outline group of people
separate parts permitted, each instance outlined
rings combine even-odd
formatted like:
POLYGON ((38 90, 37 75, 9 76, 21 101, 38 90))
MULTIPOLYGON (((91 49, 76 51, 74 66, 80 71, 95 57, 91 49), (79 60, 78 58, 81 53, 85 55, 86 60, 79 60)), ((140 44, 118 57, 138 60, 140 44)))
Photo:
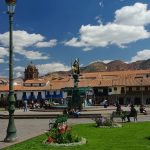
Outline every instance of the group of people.
POLYGON ((79 118, 80 114, 80 111, 77 109, 73 109, 75 108, 71 109, 64 109, 63 114, 68 116, 72 116, 76 118, 79 118))
MULTIPOLYGON (((137 118, 137 110, 136 110, 134 105, 132 103, 130 106, 130 110, 128 114, 126 114, 126 116, 128 120, 129 123, 130 121, 130 117, 135 117, 136 120, 137 118)), ((147 112, 144 106, 145 105, 140 105, 139 109, 140 113, 144 113, 142 114, 147 115, 147 112)), ((121 109, 121 105, 120 104, 116 104, 116 112, 120 113, 120 114, 124 111, 121 109)))
POLYGON ((32 101, 34 100, 30 101, 24 100, 23 102, 23 106, 22 106, 25 113, 28 109, 28 108, 33 109, 37 109, 41 108, 45 106, 45 102, 43 101, 37 102, 39 101, 32 101))
POLYGON ((145 105, 140 105, 140 109, 139 107, 140 113, 144 113, 142 114, 147 115, 147 112, 144 106, 145 105))

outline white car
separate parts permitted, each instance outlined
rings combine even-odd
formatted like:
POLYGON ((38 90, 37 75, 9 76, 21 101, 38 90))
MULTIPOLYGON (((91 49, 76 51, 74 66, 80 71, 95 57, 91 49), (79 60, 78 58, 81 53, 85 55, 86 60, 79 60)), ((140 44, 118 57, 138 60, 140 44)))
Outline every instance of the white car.
POLYGON ((104 100, 104 101, 100 103, 100 106, 108 105, 108 101, 106 100, 104 100))

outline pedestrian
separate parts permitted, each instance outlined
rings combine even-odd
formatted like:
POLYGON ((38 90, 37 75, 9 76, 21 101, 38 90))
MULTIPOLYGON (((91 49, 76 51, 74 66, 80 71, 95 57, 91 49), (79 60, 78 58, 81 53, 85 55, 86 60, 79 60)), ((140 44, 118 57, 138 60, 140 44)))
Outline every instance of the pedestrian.
POLYGON ((27 100, 24 100, 24 112, 27 112, 27 100))

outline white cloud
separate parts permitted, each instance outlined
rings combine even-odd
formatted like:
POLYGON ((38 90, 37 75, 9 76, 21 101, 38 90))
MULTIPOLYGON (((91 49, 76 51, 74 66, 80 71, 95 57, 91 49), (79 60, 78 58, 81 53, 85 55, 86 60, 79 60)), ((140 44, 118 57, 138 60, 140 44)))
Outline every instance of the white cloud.
MULTIPOLYGON (((17 30, 19 31, 15 31, 13 32, 14 46, 14 52, 24 56, 29 59, 35 60, 36 59, 48 59, 48 56, 46 55, 42 55, 44 54, 38 51, 29 50, 30 48, 35 46, 36 43, 40 42, 44 42, 44 38, 45 39, 42 35, 33 33, 34 34, 31 34, 25 31, 23 31, 17 30)), ((1 46, 6 47, 8 47, 9 41, 8 42, 9 33, 7 32, 3 34, 0 34, 0 42, 1 46)), ((53 41, 52 41, 53 43, 55 42, 53 41)))
POLYGON ((68 66, 63 65, 65 64, 59 63, 53 62, 55 63, 45 64, 37 65, 37 67, 39 70, 39 72, 41 75, 46 74, 50 72, 61 71, 66 71, 70 70, 70 67, 68 66))
POLYGON ((16 78, 23 77, 23 73, 21 72, 16 72, 15 76, 16 78))
POLYGON ((4 59, 0 59, 0 63, 4 63, 5 62, 4 59))
POLYGON ((82 25, 79 31, 79 37, 74 37, 70 40, 66 41, 64 44, 67 46, 79 47, 83 48, 84 51, 92 50, 93 48, 100 47, 105 47, 109 45, 114 44, 120 47, 124 47, 128 44, 132 42, 135 42, 139 40, 145 39, 150 37, 150 32, 149 32, 145 29, 144 25, 150 23, 150 10, 147 10, 147 4, 137 3, 136 3, 132 6, 127 6, 120 9, 115 12, 115 18, 114 22, 107 23, 106 25, 101 24, 99 25, 82 25))
POLYGON ((131 58, 131 62, 133 62, 141 60, 146 60, 150 58, 150 50, 149 49, 145 49, 141 51, 138 51, 136 55, 137 56, 135 56, 131 58))
MULTIPOLYGON (((67 71, 71 69, 70 67, 65 65, 61 63, 60 63, 52 62, 54 63, 46 64, 42 64, 35 66, 38 68, 39 72, 40 75, 44 75, 50 72, 63 71, 67 71)), ((14 68, 15 76, 16 77, 23 77, 25 68, 26 67, 18 66, 14 68)), ((8 68, 7 69, 8 71, 8 68)))
POLYGON ((4 57, 7 57, 8 55, 8 49, 6 48, 0 47, 0 63, 5 63, 4 57))
POLYGON ((104 5, 103 1, 101 1, 100 0, 99 5, 102 9, 104 6, 104 5))
POLYGON ((3 57, 8 56, 8 49, 3 47, 0 47, 0 58, 5 58, 3 57))
POLYGON ((118 24, 131 25, 138 26, 142 26, 146 25, 150 23, 150 10, 146 10, 148 9, 148 5, 146 4, 140 3, 136 3, 132 6, 126 6, 115 12, 115 22, 118 24))
POLYGON ((100 62, 102 62, 106 64, 114 60, 96 60, 91 62, 90 63, 90 64, 100 62))
POLYGON ((14 71, 19 72, 17 71, 21 72, 24 72, 25 68, 26 67, 18 66, 14 68, 14 71))
POLYGON ((17 78, 25 76, 24 75, 25 67, 19 66, 15 67, 14 68, 14 76, 17 78))
POLYGON ((93 26, 91 25, 82 26, 80 29, 80 38, 73 38, 65 43, 65 45, 77 47, 83 47, 84 49, 84 51, 90 50, 94 47, 105 47, 111 44, 115 44, 121 47, 122 47, 131 42, 134 42, 138 40, 148 38, 150 37, 150 33, 149 33, 145 30, 143 26, 132 26, 122 25, 111 23, 110 23, 106 25, 93 26))
MULTIPOLYGON (((14 43, 14 47, 28 47, 34 45, 36 43, 44 40, 44 37, 42 35, 38 34, 31 34, 25 31, 23 31, 17 30, 19 31, 14 31, 13 34, 14 43)), ((8 41, 9 33, 10 32, 7 32, 3 34, 0 34, 0 43, 7 47, 9 43, 8 41)))
POLYGON ((33 60, 44 59, 42 60, 48 59, 48 56, 44 55, 41 53, 37 51, 29 50, 28 51, 20 48, 16 47, 16 49, 15 49, 18 54, 23 55, 27 58, 31 60, 33 60))
POLYGON ((101 62, 104 62, 106 64, 114 60, 104 60, 101 62))
POLYGON ((57 40, 55 39, 53 39, 47 42, 39 42, 34 46, 39 47, 51 47, 49 48, 56 46, 57 44, 57 40))
POLYGON ((100 16, 96 16, 95 18, 99 24, 102 24, 102 20, 100 16))
POLYGON ((14 57, 14 61, 22 61, 18 58, 14 57))

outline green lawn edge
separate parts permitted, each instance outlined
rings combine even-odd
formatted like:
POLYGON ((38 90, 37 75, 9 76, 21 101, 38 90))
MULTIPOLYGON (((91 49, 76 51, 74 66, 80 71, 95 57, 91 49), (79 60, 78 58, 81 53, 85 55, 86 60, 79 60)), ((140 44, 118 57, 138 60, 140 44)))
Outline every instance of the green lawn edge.
MULTIPOLYGON (((139 122, 137 123, 124 123, 122 128, 97 128, 96 129, 95 124, 81 124, 72 126, 72 129, 74 133, 87 139, 87 143, 86 145, 71 147, 61 147, 61 150, 93 150, 128 150, 149 150, 150 148, 150 122, 139 122)), ((42 143, 46 138, 46 134, 44 134, 28 140, 9 147, 2 149, 3 150, 54 150, 60 150, 60 147, 55 147, 44 145, 42 143)))

